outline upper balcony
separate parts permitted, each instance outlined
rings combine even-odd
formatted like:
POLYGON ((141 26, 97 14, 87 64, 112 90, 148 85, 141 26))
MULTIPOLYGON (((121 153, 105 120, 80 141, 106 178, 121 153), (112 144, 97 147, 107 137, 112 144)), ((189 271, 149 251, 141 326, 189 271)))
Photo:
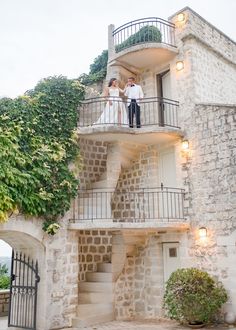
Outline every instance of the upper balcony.
POLYGON ((160 143, 174 140, 183 134, 180 128, 178 118, 178 114, 179 102, 165 98, 155 97, 146 98, 139 100, 141 127, 136 128, 136 113, 134 113, 134 121, 132 124, 134 128, 130 128, 129 113, 129 109, 128 109, 130 100, 119 97, 97 97, 95 98, 87 99, 81 103, 78 110, 79 112, 79 117, 78 126, 79 134, 91 139, 95 139, 101 141, 107 141, 111 142, 118 141, 125 141, 141 143, 160 143))
POLYGON ((139 70, 147 66, 152 66, 163 63, 172 59, 178 52, 175 42, 175 25, 172 23, 156 17, 151 17, 149 18, 139 19, 125 24, 115 29, 113 24, 109 26, 109 61, 111 65, 116 63, 117 61, 125 66, 133 67, 139 70))

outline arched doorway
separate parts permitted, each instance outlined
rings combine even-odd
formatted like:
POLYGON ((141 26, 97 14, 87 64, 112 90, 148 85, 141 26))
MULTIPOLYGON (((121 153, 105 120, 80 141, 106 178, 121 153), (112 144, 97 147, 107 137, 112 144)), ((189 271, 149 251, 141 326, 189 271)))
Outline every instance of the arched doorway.
MULTIPOLYGON (((32 318, 35 317, 37 322, 37 330, 45 329, 45 317, 46 315, 44 299, 45 293, 45 282, 46 278, 44 270, 45 268, 45 248, 42 242, 42 237, 41 232, 37 231, 37 229, 31 221, 9 221, 8 223, 0 224, 0 238, 4 243, 0 244, 7 249, 7 243, 14 251, 14 257, 12 263, 16 279, 12 281, 12 285, 15 284, 14 296, 11 292, 12 301, 15 305, 10 310, 12 315, 17 314, 17 317, 15 316, 11 319, 10 326, 18 324, 23 327, 20 320, 23 319, 23 314, 26 315, 25 309, 27 308, 32 318), (37 288, 37 303, 29 303, 32 298, 28 299, 25 299, 26 303, 23 302, 23 295, 27 292, 31 292, 31 296, 35 294, 32 289, 27 290, 27 286, 30 286, 35 281, 32 270, 35 266, 37 262, 38 272, 40 275, 40 282, 37 288), (30 308, 32 304, 32 309, 35 308, 34 315, 30 308), (15 298, 19 292, 20 298, 15 298), (26 289, 23 290, 22 283, 26 289)), ((1 324, 1 330, 8 329, 8 321, 5 316, 5 323, 1 324)), ((34 327, 34 321, 32 321, 32 330, 34 327)), ((11 297, 10 299, 10 305, 11 303, 11 297)))

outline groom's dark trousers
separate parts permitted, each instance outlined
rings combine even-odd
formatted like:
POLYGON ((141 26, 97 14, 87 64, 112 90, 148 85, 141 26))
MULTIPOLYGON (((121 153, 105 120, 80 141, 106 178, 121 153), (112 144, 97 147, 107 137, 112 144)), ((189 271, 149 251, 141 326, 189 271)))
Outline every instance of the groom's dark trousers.
POLYGON ((139 128, 141 127, 140 116, 140 107, 137 103, 136 99, 131 99, 131 102, 129 106, 128 105, 129 115, 129 127, 133 128, 134 114, 136 118, 136 122, 137 128, 139 128))

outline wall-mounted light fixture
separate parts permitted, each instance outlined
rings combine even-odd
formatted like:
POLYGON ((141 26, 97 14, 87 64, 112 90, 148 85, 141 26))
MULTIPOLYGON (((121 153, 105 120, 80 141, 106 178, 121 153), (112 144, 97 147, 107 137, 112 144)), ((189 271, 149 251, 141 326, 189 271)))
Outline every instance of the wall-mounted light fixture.
POLYGON ((185 19, 185 14, 183 13, 179 13, 177 17, 178 22, 183 22, 185 19))
POLYGON ((184 151, 188 151, 189 149, 189 141, 187 140, 183 140, 182 143, 182 148, 184 151))
POLYGON ((176 64, 176 70, 179 71, 183 70, 184 68, 184 62, 182 61, 177 61, 176 64))
POLYGON ((206 238, 207 236, 207 228, 205 227, 200 227, 198 231, 199 231, 199 237, 202 238, 206 238))

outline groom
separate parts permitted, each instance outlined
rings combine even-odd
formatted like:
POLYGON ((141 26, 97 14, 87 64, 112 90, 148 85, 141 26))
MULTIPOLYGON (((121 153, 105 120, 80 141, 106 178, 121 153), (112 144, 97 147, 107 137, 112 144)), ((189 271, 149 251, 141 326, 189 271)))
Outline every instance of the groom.
POLYGON ((142 89, 140 85, 135 84, 135 78, 132 77, 128 78, 127 84, 125 90, 125 94, 128 98, 129 122, 129 127, 133 128, 134 115, 136 118, 136 122, 137 128, 141 128, 140 115, 140 106, 138 102, 138 101, 144 97, 144 95, 142 89))

